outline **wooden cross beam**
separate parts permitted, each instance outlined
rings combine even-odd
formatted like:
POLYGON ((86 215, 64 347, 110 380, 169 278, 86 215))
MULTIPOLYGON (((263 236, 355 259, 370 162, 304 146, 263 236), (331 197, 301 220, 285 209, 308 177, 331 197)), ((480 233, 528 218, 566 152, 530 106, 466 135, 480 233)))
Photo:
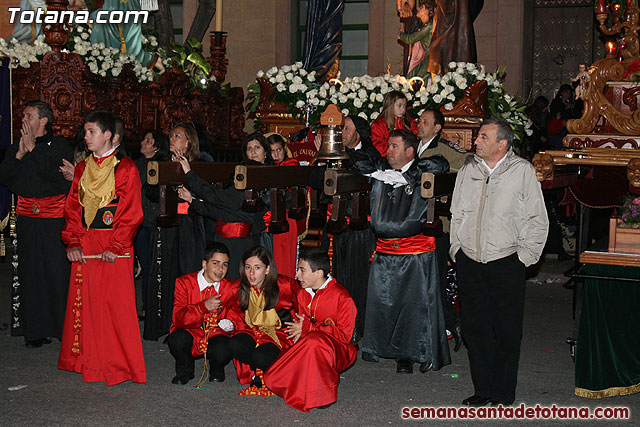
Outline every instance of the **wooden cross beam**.
POLYGON ((306 189, 309 183, 309 177, 312 172, 313 168, 304 166, 277 166, 237 165, 235 169, 234 184, 236 189, 243 190, 252 197, 257 190, 269 189, 271 216, 269 231, 275 234, 287 232, 289 227, 286 217, 286 205, 284 189, 291 188, 291 203, 288 216, 293 219, 300 219, 306 216, 306 189))

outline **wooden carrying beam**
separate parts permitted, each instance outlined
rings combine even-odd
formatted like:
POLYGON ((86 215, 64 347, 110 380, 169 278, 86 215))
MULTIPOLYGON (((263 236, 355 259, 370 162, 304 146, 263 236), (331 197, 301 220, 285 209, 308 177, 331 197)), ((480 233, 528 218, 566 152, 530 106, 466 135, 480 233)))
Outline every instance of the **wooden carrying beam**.
POLYGON ((444 196, 448 196, 452 195, 457 174, 454 172, 439 174, 427 173, 422 173, 421 182, 421 196, 424 198, 438 198, 444 196))
MULTIPOLYGON (((149 161, 147 168, 147 182, 152 185, 183 184, 186 182, 184 174, 180 163, 171 161, 165 162, 149 161)), ((195 162, 190 164, 191 168, 195 174, 204 180, 211 183, 216 182, 225 182, 233 176, 237 163, 219 163, 195 162)))
POLYGON ((309 176, 313 167, 301 166, 254 166, 238 165, 235 167, 234 184, 236 189, 241 190, 251 189, 256 190, 271 188, 303 187, 308 186, 309 176))

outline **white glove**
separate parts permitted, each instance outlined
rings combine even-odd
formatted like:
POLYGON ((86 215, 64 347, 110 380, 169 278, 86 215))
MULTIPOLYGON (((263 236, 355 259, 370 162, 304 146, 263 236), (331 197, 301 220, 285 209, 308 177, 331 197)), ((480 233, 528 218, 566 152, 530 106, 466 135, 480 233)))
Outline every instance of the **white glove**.
POLYGON ((409 184, 408 183, 401 172, 393 170, 379 170, 367 175, 386 184, 392 185, 396 188, 409 184))
POLYGON ((221 319, 218 323, 218 325, 222 330, 226 332, 230 332, 234 330, 234 324, 228 319, 221 319))

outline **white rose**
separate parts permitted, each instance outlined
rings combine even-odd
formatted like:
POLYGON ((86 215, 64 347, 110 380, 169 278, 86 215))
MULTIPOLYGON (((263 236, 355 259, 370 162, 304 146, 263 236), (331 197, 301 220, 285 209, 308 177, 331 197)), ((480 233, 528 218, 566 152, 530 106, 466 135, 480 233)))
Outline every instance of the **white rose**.
POLYGON ((378 119, 376 118, 380 115, 379 114, 378 112, 374 112, 372 113, 371 114, 371 120, 373 120, 378 119))
POLYGON ((457 63, 456 65, 456 62, 453 62, 453 61, 449 63, 448 66, 448 67, 452 69, 456 67, 457 63))
POLYGON ((358 117, 360 117, 364 119, 364 120, 368 120, 368 118, 365 112, 360 112, 358 115, 358 117))
POLYGON ((375 93, 371 93, 369 96, 370 101, 375 102, 376 100, 376 95, 375 93))
POLYGON ((282 83, 280 83, 276 86, 276 90, 279 92, 284 92, 286 90, 286 86, 282 83))
POLYGON ((439 104, 443 101, 443 97, 439 94, 435 94, 433 97, 433 101, 437 104, 439 104))
POLYGON ((447 98, 448 99, 451 101, 455 101, 456 98, 454 93, 452 93, 448 95, 447 98))
POLYGON ((375 99, 375 101, 379 102, 383 102, 384 100, 384 96, 381 94, 376 94, 375 99))
POLYGON ((303 63, 301 61, 297 61, 296 63, 295 61, 295 65, 299 68, 303 67, 303 63))
POLYGON ((277 83, 281 83, 285 81, 285 76, 283 74, 279 74, 275 76, 275 79, 277 83))
POLYGON ((302 78, 299 76, 295 76, 293 79, 294 83, 298 84, 302 84, 303 82, 302 78))
POLYGON ((305 103, 304 101, 300 100, 296 102, 295 106, 300 109, 304 107, 305 103))
POLYGON ((444 108, 447 110, 452 110, 454 106, 453 105, 450 101, 449 103, 445 104, 444 108))
POLYGON ((298 70, 298 66, 296 64, 292 64, 294 65, 291 65, 291 69, 292 71, 296 71, 298 70))
POLYGON ((291 71, 291 67, 288 65, 286 65, 282 67, 282 71, 285 73, 287 73, 291 71))
POLYGON ((315 81, 315 72, 311 72, 313 73, 309 73, 308 77, 307 75, 307 80, 311 82, 315 81))
POLYGON ((327 96, 327 90, 324 86, 320 88, 319 92, 319 96, 322 98, 326 98, 327 96))
POLYGON ((465 67, 467 71, 471 71, 475 69, 475 64, 471 63, 467 63, 465 67))
POLYGON ((89 65, 90 70, 92 73, 96 73, 98 72, 98 68, 96 63, 95 62, 91 62, 89 65))
POLYGON ((272 84, 275 84, 276 83, 276 79, 274 77, 270 77, 272 78, 269 78, 269 82, 272 84))
POLYGON ((361 108, 362 106, 362 101, 358 98, 356 98, 353 102, 354 106, 357 108, 361 108))
POLYGON ((276 68, 275 66, 271 68, 267 71, 267 75, 271 76, 272 75, 276 73, 277 71, 277 66, 276 68))
POLYGON ((103 77, 106 77, 106 71, 104 70, 100 70, 98 74, 103 77))
POLYGON ((300 76, 305 76, 307 75, 307 71, 303 69, 300 69, 299 72, 300 76))
POLYGON ((293 78, 293 74, 291 72, 287 72, 285 75, 286 79, 288 80, 292 80, 293 78))
POLYGON ((289 86, 288 89, 290 93, 295 93, 297 90, 297 86, 294 84, 293 84, 289 86))
POLYGON ((349 115, 349 110, 345 108, 346 109, 343 109, 341 110, 342 114, 347 115, 349 115))
POLYGON ((115 77, 117 77, 121 72, 121 68, 113 68, 111 71, 112 75, 115 77))
POLYGON ((409 92, 407 92, 406 91, 405 96, 409 102, 410 101, 413 99, 413 95, 409 92))
POLYGON ((336 89, 335 86, 331 86, 329 89, 329 93, 330 95, 334 95, 336 93, 336 89))
POLYGON ((461 89, 465 89, 467 86, 466 81, 463 79, 460 79, 456 80, 456 86, 461 89))
POLYGON ((346 103, 348 99, 346 95, 342 94, 340 94, 338 98, 338 99, 341 104, 346 103))
POLYGON ((317 98, 312 98, 310 101, 311 104, 314 105, 314 106, 319 104, 320 102, 321 101, 317 98))
POLYGON ((259 70, 257 74, 258 79, 259 78, 262 78, 264 75, 265 74, 263 70, 259 70))

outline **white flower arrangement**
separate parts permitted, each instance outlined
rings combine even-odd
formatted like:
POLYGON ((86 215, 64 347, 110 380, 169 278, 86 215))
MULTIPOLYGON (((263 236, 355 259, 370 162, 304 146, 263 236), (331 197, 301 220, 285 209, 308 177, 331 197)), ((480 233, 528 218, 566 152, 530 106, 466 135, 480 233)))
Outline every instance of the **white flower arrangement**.
POLYGON ((31 63, 39 62, 47 52, 51 51, 51 47, 45 43, 45 35, 40 35, 35 41, 33 45, 29 43, 20 42, 16 39, 12 39, 9 43, 4 39, 0 38, 0 56, 5 56, 10 58, 9 67, 14 68, 22 67, 23 68, 30 68, 31 63))
MULTIPOLYGON (((464 97, 464 91, 473 84, 483 80, 487 82, 489 107, 492 116, 504 118, 513 128, 516 140, 521 141, 532 134, 532 123, 524 113, 525 104, 506 93, 499 78, 500 70, 492 74, 486 72, 483 66, 471 63, 453 62, 449 63, 449 71, 441 76, 435 76, 418 89, 403 76, 386 74, 379 77, 373 77, 366 75, 330 81, 319 86, 315 81, 315 72, 307 73, 302 67, 301 62, 279 68, 273 67, 266 71, 259 70, 256 77, 268 80, 274 89, 276 101, 286 104, 293 115, 301 115, 304 108, 309 105, 317 107, 311 116, 311 124, 319 123, 319 115, 327 104, 333 103, 337 105, 344 114, 355 115, 372 122, 379 116, 386 94, 394 90, 402 91, 408 99, 408 113, 417 118, 425 109, 443 109, 449 111, 453 110, 456 103, 464 97)), ((249 111, 256 111, 260 94, 258 83, 249 85, 247 101, 249 111)))
MULTIPOLYGON (((91 30, 87 25, 79 24, 73 26, 69 34, 69 41, 66 46, 76 53, 83 57, 83 61, 88 68, 90 72, 105 77, 117 77, 121 74, 123 67, 127 64, 132 64, 134 73, 139 82, 150 82, 154 80, 155 76, 155 72, 142 65, 136 58, 131 55, 122 54, 119 49, 105 46, 104 43, 91 44, 90 40, 91 30)), ((142 36, 142 42, 143 46, 150 46, 154 51, 158 44, 157 39, 153 36, 142 36)))

